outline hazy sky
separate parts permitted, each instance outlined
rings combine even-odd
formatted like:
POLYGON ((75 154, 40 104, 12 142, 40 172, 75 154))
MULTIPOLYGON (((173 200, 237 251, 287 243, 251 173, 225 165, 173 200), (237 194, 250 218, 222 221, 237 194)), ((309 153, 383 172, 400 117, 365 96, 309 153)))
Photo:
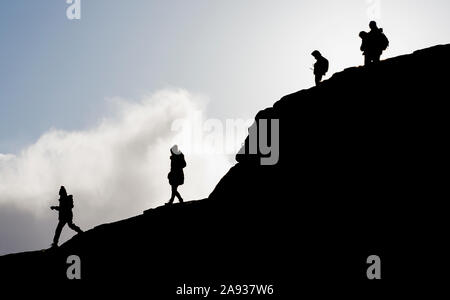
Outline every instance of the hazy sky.
POLYGON ((443 0, 349 0, 345 1, 255 0, 128 0, 82 0, 82 18, 78 21, 67 21, 65 0, 47 0, 37 1, 16 0, 3 2, 0 12, 0 62, 0 153, 16 152, 35 140, 49 128, 73 129, 88 128, 105 114, 105 98, 118 96, 137 100, 143 93, 169 87, 178 87, 209 96, 208 117, 252 117, 258 110, 270 105, 283 95, 311 86, 313 82, 310 68, 313 62, 310 50, 319 49, 331 62, 330 74, 362 62, 357 33, 367 28, 369 16, 379 6, 379 23, 391 40, 391 45, 384 57, 393 56, 436 44, 450 42, 450 2, 443 0))
MULTIPOLYGON (((450 2, 443 0, 310 0, 81 0, 81 20, 67 20, 65 0, 12 0, 2 2, 0 16, 0 253, 46 246, 50 241, 56 216, 45 209, 56 200, 59 184, 67 184, 79 201, 81 227, 91 227, 98 223, 123 217, 162 203, 168 196, 165 176, 168 166, 168 156, 165 150, 173 139, 169 122, 180 117, 191 118, 194 111, 201 110, 203 119, 252 118, 257 111, 271 105, 282 96, 313 85, 311 51, 318 48, 331 62, 329 76, 345 68, 362 64, 358 31, 367 30, 370 19, 376 19, 392 42, 382 58, 408 53, 418 49, 450 42, 450 2), (146 177, 150 182, 142 190, 138 186, 146 177), (136 199, 132 206, 127 203, 130 194, 136 199), (31 224, 33 234, 26 227, 31 224), (27 222, 23 221, 25 215, 29 215, 27 222)), ((225 155, 211 156, 203 161, 200 155, 191 157, 190 172, 194 178, 184 191, 192 198, 205 197, 231 163, 225 155)))

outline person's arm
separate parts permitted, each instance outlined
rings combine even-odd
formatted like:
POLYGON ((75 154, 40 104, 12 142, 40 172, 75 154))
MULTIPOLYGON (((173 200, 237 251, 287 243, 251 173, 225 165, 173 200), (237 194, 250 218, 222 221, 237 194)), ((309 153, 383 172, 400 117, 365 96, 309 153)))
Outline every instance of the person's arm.
POLYGON ((51 206, 50 208, 53 210, 55 210, 59 211, 59 206, 51 206))

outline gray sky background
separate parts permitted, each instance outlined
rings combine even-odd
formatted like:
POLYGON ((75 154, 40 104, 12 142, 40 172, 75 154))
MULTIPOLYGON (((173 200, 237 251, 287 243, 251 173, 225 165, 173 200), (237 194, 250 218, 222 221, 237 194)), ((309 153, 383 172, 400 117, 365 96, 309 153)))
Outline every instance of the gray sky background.
MULTIPOLYGON (((362 64, 358 31, 367 30, 370 19, 376 19, 390 39, 390 46, 383 58, 405 54, 421 48, 450 42, 450 2, 443 0, 318 0, 310 1, 288 0, 82 0, 82 20, 68 21, 65 11, 68 5, 62 0, 45 0, 39 1, 13 0, 2 3, 0 14, 0 253, 46 247, 50 243, 57 216, 47 208, 56 201, 59 185, 65 184, 76 199, 78 222, 84 228, 140 213, 145 208, 162 204, 169 197, 166 177, 169 162, 166 151, 175 137, 170 128, 171 121, 178 118, 192 118, 197 111, 202 111, 201 119, 252 118, 259 110, 271 105, 282 96, 313 85, 311 51, 318 48, 331 62, 328 77, 345 68, 362 64)), ((191 155, 187 172, 193 179, 183 188, 188 198, 204 198, 231 164, 229 156, 221 153, 214 155, 191 155)), ((64 239, 71 235, 66 228, 64 239)))

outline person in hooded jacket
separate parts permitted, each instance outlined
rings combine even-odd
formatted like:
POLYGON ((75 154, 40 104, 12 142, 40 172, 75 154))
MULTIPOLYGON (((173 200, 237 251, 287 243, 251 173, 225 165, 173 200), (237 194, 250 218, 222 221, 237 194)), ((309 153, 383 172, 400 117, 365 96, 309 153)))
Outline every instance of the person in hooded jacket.
POLYGON ((64 186, 61 186, 59 192, 59 206, 51 206, 50 209, 59 211, 59 221, 55 233, 52 245, 52 247, 57 247, 60 235, 63 228, 66 224, 73 230, 79 233, 84 232, 80 228, 73 223, 73 214, 72 210, 74 206, 73 199, 73 195, 68 195, 64 186))
POLYGON ((172 191, 171 197, 166 205, 171 205, 174 201, 175 197, 177 197, 180 203, 183 203, 183 199, 180 194, 177 190, 179 186, 184 184, 184 173, 182 169, 186 167, 186 163, 183 152, 179 151, 177 144, 170 149, 171 154, 170 158, 171 162, 171 168, 168 174, 168 179, 171 186, 171 193, 172 191))

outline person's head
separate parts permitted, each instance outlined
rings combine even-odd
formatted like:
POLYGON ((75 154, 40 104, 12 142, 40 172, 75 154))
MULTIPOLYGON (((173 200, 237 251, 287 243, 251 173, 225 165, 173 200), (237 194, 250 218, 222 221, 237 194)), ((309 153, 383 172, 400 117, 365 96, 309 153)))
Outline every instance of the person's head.
POLYGON ((371 21, 369 24, 370 29, 373 30, 378 29, 377 23, 375 21, 371 21))
POLYGON ((311 54, 313 57, 317 59, 317 58, 321 57, 321 53, 317 50, 314 50, 311 54))
POLYGON ((66 190, 64 186, 61 186, 59 191, 59 195, 62 196, 67 196, 67 194, 66 190))
POLYGON ((367 32, 363 31, 362 30, 359 34, 359 36, 362 40, 363 39, 367 37, 367 32))
POLYGON ((170 150, 170 151, 172 154, 176 154, 176 155, 180 154, 180 152, 178 146, 179 145, 174 145, 170 150))

